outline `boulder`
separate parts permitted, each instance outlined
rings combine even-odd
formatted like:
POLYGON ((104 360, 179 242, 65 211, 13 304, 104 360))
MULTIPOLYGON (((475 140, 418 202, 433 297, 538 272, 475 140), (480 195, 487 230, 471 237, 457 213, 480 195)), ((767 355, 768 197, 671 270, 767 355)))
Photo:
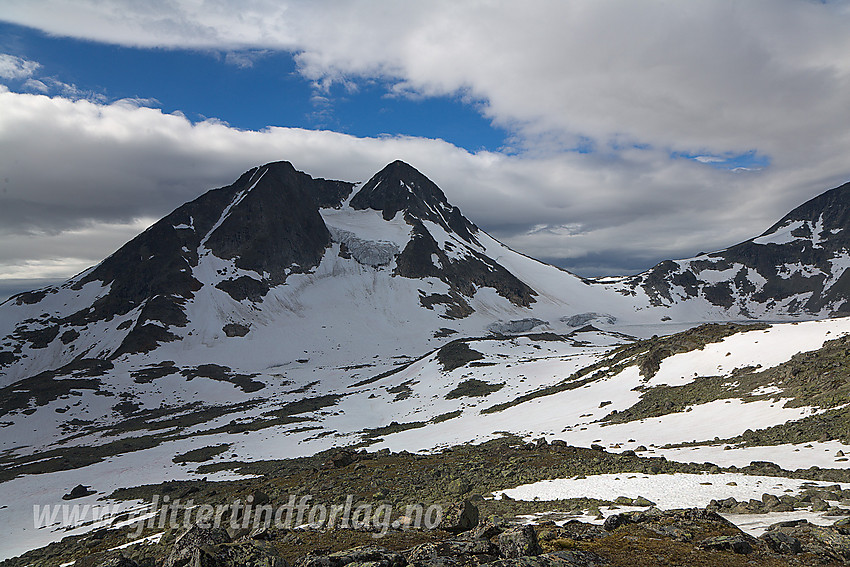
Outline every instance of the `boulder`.
POLYGON ((468 539, 484 539, 488 540, 500 534, 508 528, 508 526, 502 519, 497 516, 492 516, 487 518, 487 520, 477 526, 473 529, 461 535, 461 537, 468 539))
POLYGON ((741 535, 733 535, 729 536, 718 536, 707 538, 699 543, 698 547, 702 549, 716 551, 731 551, 737 554, 748 554, 753 551, 753 547, 746 537, 741 535))
POLYGON ((467 540, 449 540, 441 542, 431 542, 419 545, 406 552, 405 557, 408 563, 414 566, 460 564, 472 564, 476 565, 490 562, 499 559, 499 549, 488 540, 483 539, 467 540))
POLYGON ((287 567, 285 560, 279 556, 273 547, 264 545, 260 545, 250 542, 244 542, 237 544, 227 544, 219 546, 219 552, 216 558, 218 562, 212 565, 226 567, 241 567, 245 566, 260 567, 287 567))
POLYGON ((308 555, 297 561, 295 567, 342 567, 346 565, 362 565, 367 564, 373 567, 401 567, 406 563, 405 558, 400 554, 378 546, 361 546, 325 555, 308 555))
POLYGON ((628 522, 627 516, 623 514, 613 514, 606 518, 603 524, 603 529, 609 532, 611 532, 615 530, 628 522))
POLYGON ((468 500, 448 505, 443 511, 443 516, 439 524, 439 528, 451 533, 461 533, 473 529, 478 525, 479 519, 479 512, 477 507, 468 500))
POLYGON ((503 559, 488 564, 488 567, 600 567, 608 562, 594 553, 586 551, 569 550, 567 551, 561 551, 533 556, 525 556, 517 558, 503 559))
POLYGON ((165 567, 217 567, 221 564, 216 559, 216 546, 223 543, 229 543, 231 539, 225 530, 217 528, 204 528, 194 523, 188 530, 177 536, 163 565, 165 567))
POLYGON ((509 559, 522 557, 539 555, 542 551, 539 545, 536 533, 533 527, 529 525, 524 525, 505 531, 498 536, 498 546, 502 556, 509 559))
POLYGON ((633 506, 642 507, 650 507, 656 504, 643 496, 639 496, 633 500, 632 503, 633 506))
POLYGON ((759 536, 759 539, 765 542, 770 550, 776 553, 785 555, 792 554, 797 554, 802 552, 802 547, 801 543, 798 539, 780 531, 769 531, 759 536))

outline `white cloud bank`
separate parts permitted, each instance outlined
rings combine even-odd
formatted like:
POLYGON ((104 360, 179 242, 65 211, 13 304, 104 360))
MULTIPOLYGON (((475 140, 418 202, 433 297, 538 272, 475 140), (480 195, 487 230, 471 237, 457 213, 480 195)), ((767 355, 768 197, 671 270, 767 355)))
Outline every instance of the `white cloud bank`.
MULTIPOLYGON (((380 79, 394 93, 420 96, 463 95, 476 102, 487 117, 512 131, 518 154, 470 153, 438 140, 392 137, 363 140, 332 132, 277 128, 256 132, 239 131, 213 121, 196 124, 153 108, 0 92, 0 233, 0 278, 21 258, 44 259, 51 239, 25 237, 71 230, 98 235, 105 223, 130 223, 139 218, 155 218, 210 187, 227 183, 250 166, 281 158, 316 176, 363 180, 392 159, 405 159, 436 181, 473 221, 522 251, 542 258, 578 258, 576 264, 617 271, 646 267, 654 260, 726 246, 760 232, 792 207, 850 177, 850 57, 850 14, 844 5, 791 0, 660 2, 601 1, 543 2, 281 2, 268 0, 144 3, 121 1, 6 0, 0 18, 55 34, 130 46, 215 49, 230 52, 294 51, 302 74, 320 88, 330 82, 380 79), (752 152, 771 160, 763 171, 725 171, 690 159, 670 159, 673 152, 703 157, 752 152), (580 143, 595 148, 589 155, 565 150, 580 143)), ((88 257, 94 262, 121 242, 112 228, 88 257)))

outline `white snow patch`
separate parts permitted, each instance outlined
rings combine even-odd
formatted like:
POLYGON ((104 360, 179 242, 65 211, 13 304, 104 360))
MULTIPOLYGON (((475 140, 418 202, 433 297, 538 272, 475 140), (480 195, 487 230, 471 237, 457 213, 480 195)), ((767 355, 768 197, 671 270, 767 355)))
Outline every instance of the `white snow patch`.
POLYGON ((808 221, 791 221, 776 230, 772 233, 753 239, 753 243, 762 245, 771 244, 777 244, 779 245, 786 244, 802 238, 791 235, 792 232, 808 224, 808 221))
MULTIPOLYGON (((713 498, 717 500, 732 497, 739 501, 747 501, 752 498, 759 499, 766 493, 781 496, 787 494, 787 489, 799 494, 805 485, 832 486, 837 483, 817 482, 782 477, 762 476, 752 476, 738 473, 702 474, 679 473, 650 475, 642 473, 599 474, 581 478, 545 480, 494 493, 498 499, 504 494, 513 499, 526 501, 539 500, 547 501, 591 496, 603 500, 614 500, 620 496, 635 498, 642 496, 654 502, 659 509, 701 508, 707 506, 713 498)), ((850 488, 847 483, 842 488, 850 488)))

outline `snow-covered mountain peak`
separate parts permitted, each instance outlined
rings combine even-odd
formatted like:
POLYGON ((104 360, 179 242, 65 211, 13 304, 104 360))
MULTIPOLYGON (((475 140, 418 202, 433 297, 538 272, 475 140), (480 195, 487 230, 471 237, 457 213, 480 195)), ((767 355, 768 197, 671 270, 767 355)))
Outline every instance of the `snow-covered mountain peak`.
MULTIPOLYGON (((282 161, 250 169, 231 185, 209 191, 167 215, 95 267, 59 286, 15 296, 0 307, 0 368, 6 382, 89 359, 116 361, 152 358, 198 364, 214 359, 230 368, 233 348, 260 361, 275 353, 269 364, 300 359, 307 351, 325 356, 333 349, 341 360, 360 357, 372 347, 371 356, 427 348, 452 320, 452 332, 478 337, 495 323, 534 320, 538 326, 586 311, 601 311, 610 293, 591 289, 579 278, 517 254, 475 227, 429 178, 403 162, 392 162, 350 197, 356 184, 313 178, 282 161), (373 330, 376 346, 366 347, 350 326, 369 319, 383 322, 373 330)), ((618 317, 631 303, 623 301, 618 317)))
POLYGON ((797 207, 759 236, 719 251, 681 260, 667 260, 636 276, 621 279, 616 286, 623 294, 642 290, 653 305, 670 307, 688 305, 703 311, 713 309, 739 318, 814 317, 847 315, 850 311, 850 230, 850 182, 824 193, 797 207))
POLYGON ((430 221, 439 225, 444 229, 459 236, 467 242, 475 242, 475 235, 479 230, 474 224, 464 217, 458 208, 451 205, 442 190, 428 178, 409 164, 398 160, 389 164, 371 178, 350 201, 350 206, 356 210, 370 209, 381 211, 384 220, 392 220, 400 211, 409 224, 414 224, 418 221, 430 221))

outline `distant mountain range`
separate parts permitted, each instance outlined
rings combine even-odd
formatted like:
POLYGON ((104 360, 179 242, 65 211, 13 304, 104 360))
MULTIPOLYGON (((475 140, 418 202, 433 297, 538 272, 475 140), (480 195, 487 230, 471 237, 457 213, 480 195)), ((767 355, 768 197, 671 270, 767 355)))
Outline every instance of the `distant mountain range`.
POLYGON ((558 331, 579 321, 626 324, 712 320, 834 316, 846 313, 850 287, 850 236, 847 232, 850 184, 831 190, 794 210, 761 236, 721 251, 677 261, 666 261, 636 276, 587 280, 516 253, 486 234, 449 203, 441 190, 415 168, 396 160, 363 185, 312 178, 283 161, 248 170, 232 185, 208 192, 172 212, 96 266, 61 285, 15 295, 0 306, 0 368, 8 382, 84 359, 111 360, 171 348, 218 359, 219 346, 237 344, 240 354, 254 342, 279 337, 286 342, 276 359, 298 359, 306 352, 339 351, 354 358, 363 348, 353 330, 367 324, 372 342, 382 346, 368 356, 423 352, 446 336, 479 336, 491 332, 558 331))

